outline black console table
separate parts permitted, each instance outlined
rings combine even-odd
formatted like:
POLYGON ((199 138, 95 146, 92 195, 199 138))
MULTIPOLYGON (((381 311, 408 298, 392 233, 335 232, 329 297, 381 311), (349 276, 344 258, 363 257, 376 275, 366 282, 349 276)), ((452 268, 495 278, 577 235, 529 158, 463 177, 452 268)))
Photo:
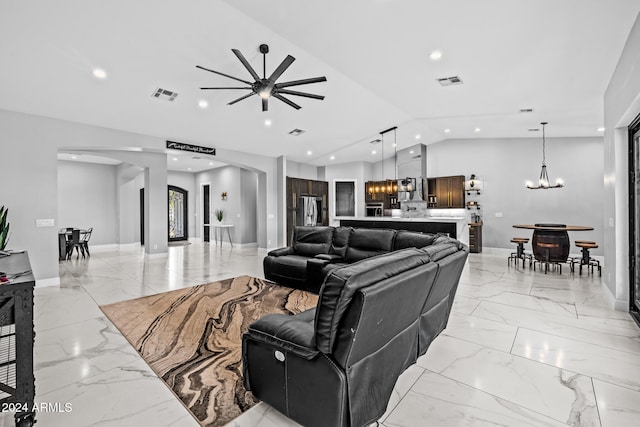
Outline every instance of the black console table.
POLYGON ((35 389, 34 384, 33 361, 34 330, 33 317, 33 293, 35 282, 27 253, 20 253, 0 258, 0 271, 7 275, 9 282, 0 284, 0 405, 3 411, 9 411, 14 413, 16 426, 23 427, 33 425, 35 421, 34 402, 35 389))

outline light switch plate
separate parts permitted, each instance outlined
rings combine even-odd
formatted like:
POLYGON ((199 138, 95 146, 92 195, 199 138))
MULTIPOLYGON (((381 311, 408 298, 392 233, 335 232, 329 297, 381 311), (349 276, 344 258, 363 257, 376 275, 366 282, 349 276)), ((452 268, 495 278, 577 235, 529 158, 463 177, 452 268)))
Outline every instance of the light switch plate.
POLYGON ((54 219, 36 219, 36 227, 52 227, 56 224, 55 223, 54 219))
POLYGON ((503 213, 501 212, 496 212, 495 214, 495 218, 496 217, 500 218, 503 217, 503 213))

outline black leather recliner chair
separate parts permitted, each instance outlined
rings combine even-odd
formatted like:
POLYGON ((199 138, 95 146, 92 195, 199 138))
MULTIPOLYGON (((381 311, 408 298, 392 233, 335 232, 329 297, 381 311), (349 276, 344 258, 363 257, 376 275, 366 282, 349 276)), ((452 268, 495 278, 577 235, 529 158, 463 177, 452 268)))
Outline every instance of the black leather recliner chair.
POLYGON ((425 249, 409 248, 366 259, 331 271, 322 286, 317 307, 294 316, 274 314, 265 316, 252 324, 243 338, 243 358, 244 386, 257 397, 292 419, 306 426, 365 426, 377 420, 384 412, 398 376, 418 358, 446 325, 461 272, 468 254, 468 248, 454 239, 445 238, 425 249))

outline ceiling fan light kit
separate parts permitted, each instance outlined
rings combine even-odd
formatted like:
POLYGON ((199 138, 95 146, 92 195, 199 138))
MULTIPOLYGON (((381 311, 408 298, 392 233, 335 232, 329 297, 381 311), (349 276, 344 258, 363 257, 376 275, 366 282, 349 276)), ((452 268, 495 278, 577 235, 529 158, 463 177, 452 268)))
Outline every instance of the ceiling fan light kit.
POLYGON ((263 56, 263 77, 261 78, 238 49, 232 49, 233 52, 250 74, 254 81, 252 82, 197 65, 197 68, 217 74, 243 83, 247 85, 242 87, 201 87, 202 90, 227 90, 231 89, 250 90, 251 92, 236 99, 227 104, 231 105, 257 94, 262 100, 262 111, 268 111, 268 102, 271 97, 275 98, 296 109, 300 109, 302 107, 283 95, 297 96, 315 99, 323 100, 324 96, 287 89, 289 87, 321 82, 325 82, 327 80, 325 76, 278 83, 275 82, 291 65, 295 60, 294 56, 288 55, 273 72, 268 78, 266 75, 266 54, 270 52, 267 44, 260 44, 259 51, 263 56))

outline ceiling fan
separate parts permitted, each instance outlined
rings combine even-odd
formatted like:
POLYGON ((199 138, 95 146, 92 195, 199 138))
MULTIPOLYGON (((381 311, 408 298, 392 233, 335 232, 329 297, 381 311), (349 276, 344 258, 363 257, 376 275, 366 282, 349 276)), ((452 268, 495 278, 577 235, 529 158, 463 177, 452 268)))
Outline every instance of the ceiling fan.
POLYGON ((292 81, 279 83, 275 81, 285 72, 295 59, 292 55, 288 55, 269 77, 266 77, 266 54, 270 52, 267 44, 261 44, 258 51, 263 54, 263 77, 261 78, 252 67, 240 51, 236 49, 232 49, 232 51, 251 75, 255 82, 248 81, 217 71, 213 70, 197 65, 197 68, 239 81, 248 85, 245 87, 201 87, 202 90, 218 90, 235 89, 250 90, 251 92, 228 103, 228 105, 232 105, 242 100, 257 94, 262 98, 262 111, 268 111, 268 101, 271 96, 296 109, 300 109, 302 107, 282 95, 290 95, 323 100, 324 96, 309 93, 286 89, 287 87, 303 85, 312 83, 323 82, 327 80, 325 76, 292 81))

